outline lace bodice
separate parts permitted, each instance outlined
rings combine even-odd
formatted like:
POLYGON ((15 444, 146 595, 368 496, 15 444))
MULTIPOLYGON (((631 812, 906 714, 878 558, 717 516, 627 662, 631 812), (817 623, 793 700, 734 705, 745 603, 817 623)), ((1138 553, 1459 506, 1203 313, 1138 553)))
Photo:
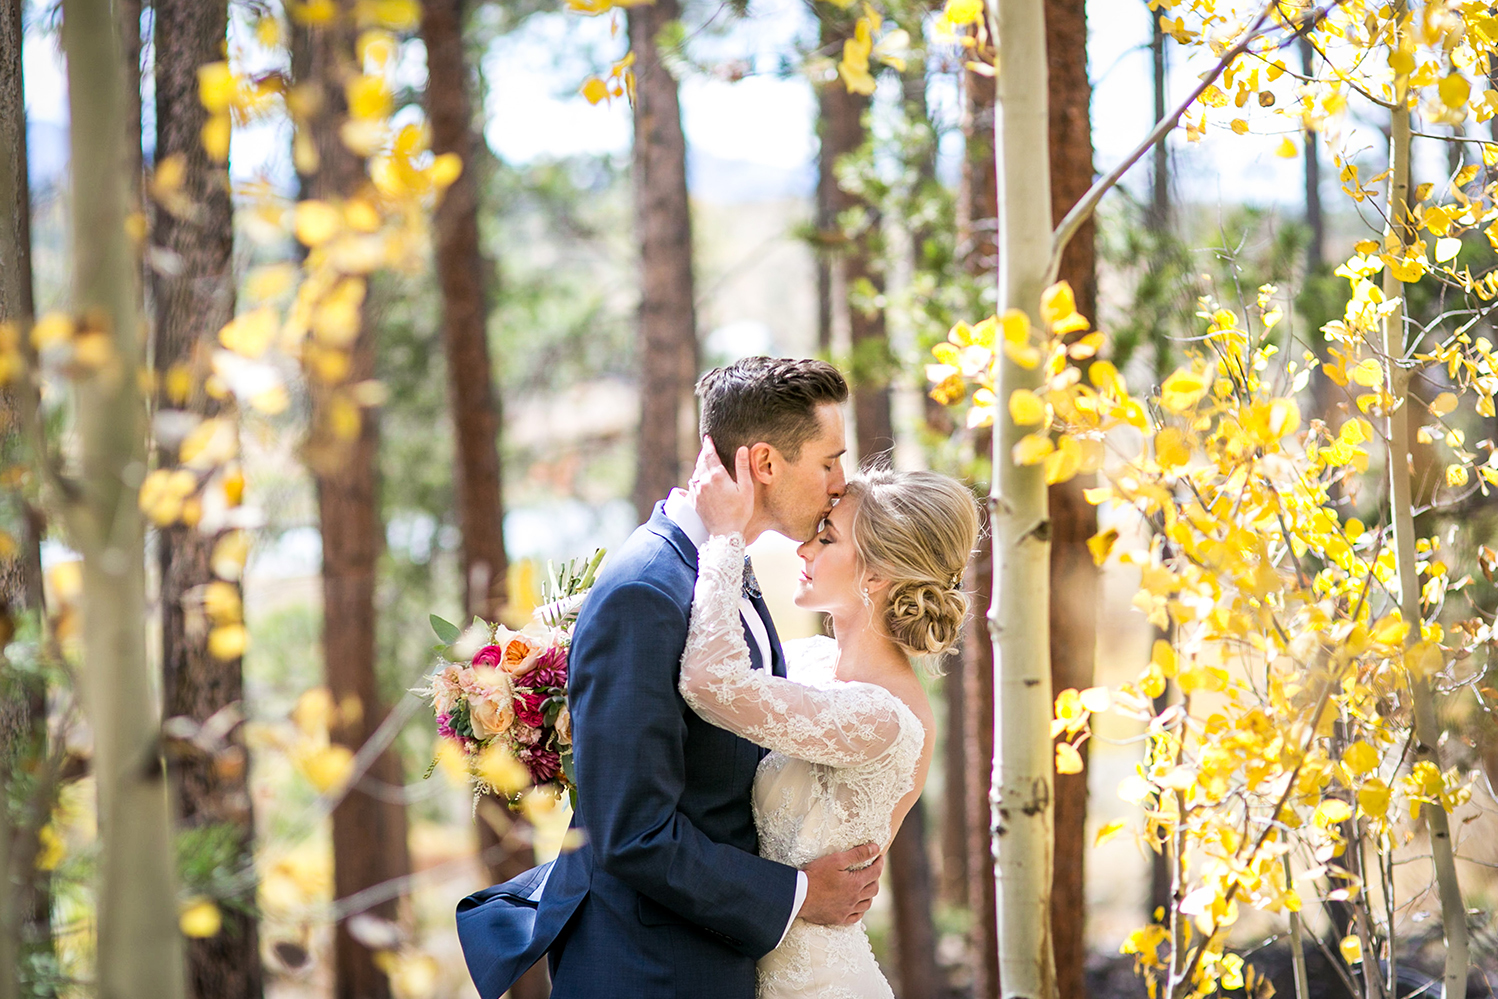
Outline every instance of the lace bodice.
MULTIPOLYGON (((704 719, 771 750, 758 767, 754 788, 754 809, 762 856, 799 868, 820 857, 871 841, 888 846, 894 809, 913 787, 925 736, 923 724, 897 696, 875 684, 839 681, 835 678, 836 645, 830 638, 813 638, 786 644, 788 678, 753 668, 738 613, 745 551, 741 535, 713 536, 699 550, 698 578, 678 687, 688 704, 704 719)), ((760 995, 853 999, 890 994, 879 972, 861 923, 850 927, 818 927, 797 919, 781 945, 760 963, 760 995)))

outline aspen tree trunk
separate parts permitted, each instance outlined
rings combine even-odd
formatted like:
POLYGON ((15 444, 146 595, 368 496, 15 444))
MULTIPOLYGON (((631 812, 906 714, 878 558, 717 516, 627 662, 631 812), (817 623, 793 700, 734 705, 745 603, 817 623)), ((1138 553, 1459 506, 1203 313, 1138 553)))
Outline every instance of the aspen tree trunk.
POLYGON ((179 999, 183 993, 168 797, 159 745, 160 724, 145 652, 144 531, 134 489, 145 463, 145 426, 136 373, 141 357, 135 269, 125 225, 127 198, 124 73, 116 16, 108 0, 65 0, 63 38, 67 58, 70 112, 75 308, 104 322, 116 357, 78 389, 76 417, 80 440, 79 497, 67 511, 71 540, 83 554, 83 682, 93 734, 101 848, 98 899, 97 990, 102 999, 179 999))
MULTIPOLYGON (((379 430, 376 410, 361 408, 359 433, 350 441, 321 440, 313 458, 323 550, 323 645, 327 683, 340 712, 330 738, 357 752, 387 714, 378 692, 375 593, 384 532, 380 517, 378 463, 379 430)), ((353 3, 340 0, 338 23, 294 35, 293 70, 319 90, 320 104, 310 126, 320 165, 316 173, 304 179, 303 196, 337 202, 361 192, 369 183, 361 160, 343 145, 337 132, 347 112, 343 75, 351 70, 353 3)), ((410 872, 404 805, 376 797, 356 784, 335 807, 332 818, 335 897, 343 898, 410 872)), ((386 999, 391 994, 388 979, 374 964, 372 952, 340 923, 335 933, 334 999, 386 999)), ((349 384, 374 378, 374 329, 367 312, 350 354, 349 384)), ((387 748, 370 768, 369 778, 397 788, 404 783, 398 753, 387 748)), ((313 426, 325 427, 330 393, 326 387, 313 390, 313 426)), ((390 920, 399 916, 397 899, 372 907, 371 914, 390 920)))
MULTIPOLYGON (((30 236, 30 198, 24 94, 22 0, 6 0, 0 11, 0 322, 27 323, 34 312, 30 236)), ((7 853, 0 872, 12 889, 0 896, 0 989, 25 984, 22 969, 52 954, 50 875, 33 864, 39 849, 37 834, 51 808, 51 794, 34 796, 32 807, 21 823, 0 831, 0 849, 7 853)), ((48 745, 45 683, 34 674, 5 675, 6 693, 0 712, 14 721, 0 749, 0 794, 7 794, 6 777, 22 768, 45 764, 48 745)), ((43 616, 40 556, 40 540, 45 528, 45 518, 18 494, 14 498, 26 528, 17 555, 0 566, 0 597, 11 623, 20 614, 43 616)), ((0 392, 5 454, 12 461, 25 453, 23 414, 36 408, 36 388, 23 380, 0 392), (29 405, 23 402, 22 392, 30 396, 29 405)))
MULTIPOLYGON (((1048 619, 1050 540, 1046 486, 1041 464, 1017 466, 1010 453, 1023 434, 1001 400, 994 436, 994 596, 988 617, 996 658, 995 770, 992 795, 997 883, 1001 995, 1037 999, 1055 999, 1057 987, 1050 928, 1054 754, 1048 728, 1052 710, 1048 619)), ((1000 315, 1014 308, 1023 311, 1039 334, 1039 304, 1052 243, 1045 12, 1042 0, 990 0, 989 9, 998 26, 997 126, 999 229, 998 303, 1000 315)), ((1041 369, 1025 369, 1005 357, 1000 361, 996 395, 1003 401, 1020 388, 1033 391, 1041 386, 1041 369)))
MULTIPOLYGON (((484 278, 489 269, 481 248, 479 228, 478 138, 474 130, 463 35, 467 4, 462 0, 425 0, 421 32, 427 52, 428 75, 426 101, 434 154, 456 153, 463 162, 463 172, 446 191, 433 222, 436 266, 443 299, 443 337, 451 412, 457 440, 454 474, 462 542, 462 566, 466 613, 494 622, 507 601, 507 561, 503 537, 503 499, 498 439, 502 422, 493 379, 487 332, 489 305, 484 278)), ((503 851, 491 823, 476 818, 480 847, 491 880, 497 884, 523 873, 535 860, 528 846, 503 851)), ((510 989, 511 999, 539 999, 550 992, 544 963, 538 963, 510 989)))
MULTIPOLYGON (((1309 235, 1306 256, 1307 273, 1318 273, 1325 261, 1325 227, 1320 188, 1319 144, 1316 131, 1307 128, 1303 136, 1305 219, 1309 235)), ((1301 35, 1297 41, 1304 75, 1310 79, 1314 74, 1315 50, 1308 37, 1301 35)))
MULTIPOLYGON (((1094 477, 1081 475, 1048 488, 1051 531, 1049 616, 1052 690, 1084 689, 1093 685, 1097 626, 1098 571, 1086 542, 1097 533, 1096 508, 1083 496, 1094 477)), ((1059 224, 1069 210, 1085 196, 1093 181, 1090 105, 1091 91, 1086 55, 1087 25, 1084 0, 1046 0, 1045 9, 1049 105, 1049 165, 1053 224, 1059 224)), ((1056 776, 1051 924, 1060 999, 1086 999, 1086 888, 1085 879, 1088 770, 1080 773, 1056 776)), ((1069 242, 1062 256, 1060 277, 1072 286, 1080 313, 1096 320, 1095 224, 1089 219, 1069 242)), ((1089 757, 1087 743, 1081 749, 1084 766, 1089 757)))
MULTIPOLYGON (((1405 647, 1421 642, 1422 621, 1411 490, 1411 448, 1408 392, 1410 369, 1402 363, 1405 355, 1403 286, 1386 267, 1382 284, 1386 301, 1399 303, 1384 319, 1382 350, 1388 371, 1389 391, 1395 403, 1387 417, 1392 524, 1401 612, 1410 629, 1405 647)), ((1469 948, 1465 908, 1456 869, 1448 814, 1440 805, 1424 805, 1447 949, 1442 982, 1442 999, 1458 999, 1466 994, 1469 948)), ((1406 76, 1395 78, 1396 105, 1391 114, 1389 199, 1384 243, 1389 252, 1399 253, 1413 238, 1409 209, 1411 135, 1406 76)), ((1416 762, 1430 762, 1439 767, 1438 746, 1440 734, 1429 677, 1412 661, 1408 676, 1414 717, 1416 762)), ((1401 24, 1408 16, 1404 0, 1395 5, 1396 22, 1401 24)))
POLYGON ((630 47, 636 58, 637 97, 634 109, 633 177, 637 234, 640 248, 641 296, 639 320, 640 410, 634 502, 641 522, 649 518, 654 505, 683 481, 683 450, 696 451, 695 422, 683 419, 694 403, 693 389, 698 365, 690 210, 686 177, 686 148, 679 107, 678 84, 661 61, 655 40, 662 27, 680 18, 680 0, 659 0, 628 9, 630 47), (694 429, 688 434, 681 432, 688 422, 694 429))
MULTIPOLYGON (((992 519, 985 509, 983 528, 968 572, 974 611, 966 632, 962 666, 964 702, 964 801, 967 877, 966 904, 972 919, 970 934, 974 999, 998 999, 999 975, 994 862, 989 798, 994 756, 994 649, 985 618, 993 595, 992 519)), ((965 270, 976 277, 991 274, 997 265, 997 166, 995 146, 995 80, 970 71, 963 74, 965 153, 959 199, 958 253, 965 270)), ((974 454, 985 455, 992 452, 992 432, 986 429, 974 434, 974 454)))
MULTIPOLYGON (((191 372, 192 390, 187 398, 158 397, 158 409, 180 408, 208 418, 220 408, 203 389, 218 331, 232 319, 234 310, 233 217, 227 166, 214 163, 203 148, 201 133, 208 116, 198 96, 198 67, 222 60, 228 17, 226 0, 154 0, 156 155, 157 164, 174 157, 184 165, 182 193, 191 206, 176 213, 158 204, 152 212, 151 239, 156 250, 170 254, 175 267, 151 269, 155 318, 153 363, 162 386, 173 369, 191 372)), ((194 527, 177 523, 158 532, 164 706, 167 716, 185 716, 199 723, 244 699, 242 659, 221 660, 209 653, 206 629, 188 624, 203 587, 216 580, 209 563, 217 536, 203 534, 194 527)), ((179 816, 184 827, 232 826, 237 847, 236 865, 252 866, 254 830, 245 751, 236 741, 221 758, 193 754, 175 760, 172 768, 179 816)), ((257 922, 243 906, 224 906, 221 933, 187 942, 188 993, 199 999, 253 999, 263 992, 257 922)), ((168 468, 178 461, 174 446, 160 446, 159 463, 168 468)))
MULTIPOLYGON (((1153 149, 1150 213, 1150 222, 1153 227, 1164 228, 1169 224, 1170 209, 1168 137, 1162 136, 1153 149)), ((1152 70, 1153 119, 1158 122, 1166 116, 1166 78, 1167 66, 1165 48, 1165 36, 1160 20, 1164 11, 1157 11, 1146 3, 1146 12, 1151 20, 1151 41, 1150 46, 1152 70)))

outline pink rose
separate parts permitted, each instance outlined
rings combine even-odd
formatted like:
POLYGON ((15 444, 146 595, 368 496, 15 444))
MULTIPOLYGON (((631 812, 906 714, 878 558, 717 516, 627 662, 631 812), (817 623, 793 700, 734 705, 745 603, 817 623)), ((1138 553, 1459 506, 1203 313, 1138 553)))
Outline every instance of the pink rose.
POLYGON ((450 714, 462 695, 462 685, 459 666, 449 664, 432 678, 431 688, 434 709, 437 714, 450 714))
POLYGON ((505 651, 503 647, 496 645, 488 645, 481 648, 474 656, 471 663, 475 666, 485 666, 496 667, 501 665, 504 661, 505 651))

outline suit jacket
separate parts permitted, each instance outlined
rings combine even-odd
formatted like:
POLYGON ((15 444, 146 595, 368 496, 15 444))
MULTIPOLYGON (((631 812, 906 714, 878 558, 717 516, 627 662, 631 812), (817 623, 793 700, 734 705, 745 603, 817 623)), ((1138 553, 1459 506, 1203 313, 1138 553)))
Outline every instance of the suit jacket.
MULTIPOLYGON (((658 504, 651 518, 616 552, 582 606, 569 655, 569 694, 579 798, 572 826, 584 833, 585 845, 524 876, 468 897, 458 906, 458 933, 481 999, 496 999, 544 953, 549 953, 555 999, 601 996, 648 999, 708 996, 749 999, 755 994, 755 961, 777 945, 790 918, 796 892, 796 870, 760 857, 750 804, 754 774, 766 751, 695 716, 676 690, 697 573, 697 549, 658 504)), ((755 602, 770 633, 774 673, 784 675, 783 653, 762 600, 755 602)), ((757 642, 746 635, 756 668, 762 668, 757 642)))

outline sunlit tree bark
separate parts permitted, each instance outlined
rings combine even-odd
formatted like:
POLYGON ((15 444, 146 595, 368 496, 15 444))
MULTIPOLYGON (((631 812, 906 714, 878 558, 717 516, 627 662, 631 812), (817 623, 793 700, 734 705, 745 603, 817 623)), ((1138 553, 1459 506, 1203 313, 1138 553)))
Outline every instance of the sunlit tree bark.
MULTIPOLYGON (((327 388, 313 388, 313 441, 308 450, 315 477, 323 555, 323 645, 327 682, 338 709, 331 740, 357 752, 385 717, 376 679, 375 589, 384 533, 380 517, 378 467, 379 428, 375 409, 360 409, 357 433, 345 441, 329 429, 332 400, 327 388)), ((340 800, 333 813, 334 891, 340 899, 410 872, 404 805, 373 793, 377 785, 396 789, 404 784, 399 754, 388 748, 377 757, 367 776, 340 800)), ((337 202, 361 192, 368 183, 362 161, 343 144, 338 133, 347 109, 343 80, 352 60, 352 2, 340 0, 338 25, 298 32, 293 71, 317 88, 319 104, 308 126, 317 152, 318 170, 303 181, 303 196, 337 202)), ((391 992, 386 976, 374 963, 372 951, 349 933, 347 922, 340 923, 335 934, 335 999, 385 999, 391 992)), ((374 329, 366 313, 350 354, 349 384, 374 379, 374 329)), ((370 908, 371 914, 391 920, 397 916, 397 902, 393 899, 370 908)))
MULTIPOLYGON (((217 332, 233 317, 235 298, 233 267, 233 216, 227 166, 211 162, 200 137, 207 116, 198 94, 198 66, 223 60, 228 8, 223 0, 158 0, 154 3, 156 162, 182 164, 181 202, 153 205, 151 237, 155 250, 171 263, 153 268, 154 362, 161 388, 157 409, 182 409, 207 418, 219 409, 204 387, 217 332), (192 386, 185 395, 172 396, 180 383, 192 386)), ((203 723, 220 711, 237 708, 244 695, 241 657, 219 658, 209 651, 208 629, 192 626, 204 587, 216 580, 210 566, 215 537, 186 524, 173 524, 158 532, 163 690, 165 713, 203 723)), ((244 748, 234 743, 218 758, 205 754, 181 755, 172 762, 178 813, 184 828, 233 827, 240 866, 252 866, 254 830, 244 748)), ((201 999, 247 999, 262 994, 262 977, 256 921, 244 906, 223 906, 223 930, 212 937, 192 939, 187 945, 189 993, 201 999)), ((163 443, 158 459, 165 468, 177 463, 175 447, 163 443)), ((238 583, 219 579, 218 584, 238 588, 238 583)))
POLYGON ((636 227, 640 253, 639 363, 641 403, 634 499, 638 518, 647 519, 654 504, 683 481, 683 449, 696 435, 683 433, 683 424, 695 426, 695 419, 683 419, 692 403, 698 365, 690 210, 686 178, 686 146, 681 124, 677 82, 662 63, 655 40, 663 27, 680 17, 679 0, 657 0, 628 10, 629 34, 637 81, 633 156, 636 227))
MULTIPOLYGON (((1406 357, 1404 296, 1406 288, 1387 267, 1382 281, 1385 300, 1398 304, 1384 317, 1381 349, 1387 371, 1388 389, 1393 401, 1387 420, 1389 487, 1399 600, 1403 620, 1408 623, 1407 649, 1422 643, 1421 585, 1416 560, 1416 540, 1411 483, 1412 476, 1409 387, 1410 369, 1399 362, 1406 357)), ((1466 994, 1469 957, 1469 939, 1465 907, 1455 865, 1449 817, 1439 802, 1422 807, 1429 837, 1446 947, 1442 986, 1442 999, 1456 999, 1466 994)), ((1412 141, 1409 106, 1406 98, 1407 74, 1395 77, 1396 106, 1391 110, 1390 139, 1390 172, 1385 243, 1397 257, 1415 237, 1410 217, 1410 161, 1412 141)), ((1441 734, 1428 675, 1421 669, 1418 652, 1409 656, 1409 683, 1413 709, 1415 761, 1440 765, 1437 750, 1441 734)), ((1396 17, 1408 16, 1403 0, 1394 7, 1396 17)))
POLYGON ((70 541, 83 554, 82 679, 93 735, 101 848, 98 899, 97 992, 108 999, 178 999, 183 993, 167 789, 160 751, 160 724, 145 652, 144 532, 133 486, 144 467, 146 435, 136 373, 142 354, 133 256, 126 230, 127 164, 123 60, 115 11, 107 0, 67 0, 63 6, 63 38, 67 61, 70 114, 75 309, 95 316, 112 344, 112 360, 78 388, 76 417, 80 443, 78 488, 64 508, 70 541))
MULTIPOLYGON (((1001 995, 1052 999, 1057 994, 1050 919, 1054 758, 1048 730, 1052 707, 1050 674, 1049 599, 1050 522, 1042 465, 1016 465, 1010 454, 1024 433, 1001 404, 994 432, 994 593, 989 618, 996 659, 995 771, 992 795, 997 882, 1001 995)), ((1037 330, 1042 328, 1039 309, 1052 242, 1045 11, 1042 0, 1008 0, 988 6, 998 26, 997 137, 999 226, 998 311, 1021 310, 1037 330)), ((996 395, 1006 400, 1015 390, 1040 388, 1041 370, 1018 365, 1006 356, 999 364, 996 395)))

